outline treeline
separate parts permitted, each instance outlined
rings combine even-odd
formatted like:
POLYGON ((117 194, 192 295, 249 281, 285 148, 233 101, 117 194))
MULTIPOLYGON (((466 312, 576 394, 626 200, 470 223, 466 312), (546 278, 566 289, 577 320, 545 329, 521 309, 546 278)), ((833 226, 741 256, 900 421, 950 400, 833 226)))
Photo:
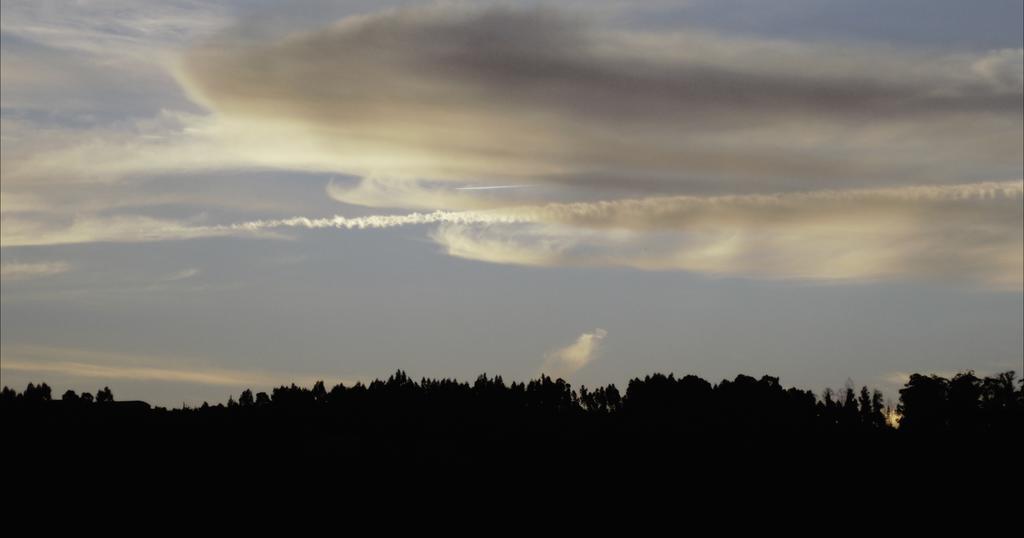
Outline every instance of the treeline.
POLYGON ((776 377, 755 378, 744 375, 714 385, 696 376, 653 375, 631 380, 623 394, 615 385, 574 390, 568 382, 546 376, 527 382, 505 383, 501 377, 480 376, 472 383, 446 379, 413 380, 400 370, 386 380, 327 388, 322 381, 309 388, 294 385, 277 387, 269 393, 246 391, 222 404, 174 409, 153 408, 142 402, 117 402, 109 388, 100 389, 95 396, 67 391, 57 400, 47 384, 30 384, 21 394, 5 386, 0 393, 0 405, 7 428, 79 428, 117 425, 185 432, 195 429, 238 434, 253 433, 272 426, 302 427, 315 435, 362 438, 381 436, 420 438, 506 438, 525 435, 629 434, 638 435, 742 434, 785 435, 816 433, 884 434, 956 433, 1018 435, 1024 422, 1024 386, 1011 371, 980 379, 970 370, 948 378, 913 374, 899 393, 898 406, 888 407, 880 391, 848 386, 841 391, 826 390, 820 398, 808 390, 782 387, 776 377))

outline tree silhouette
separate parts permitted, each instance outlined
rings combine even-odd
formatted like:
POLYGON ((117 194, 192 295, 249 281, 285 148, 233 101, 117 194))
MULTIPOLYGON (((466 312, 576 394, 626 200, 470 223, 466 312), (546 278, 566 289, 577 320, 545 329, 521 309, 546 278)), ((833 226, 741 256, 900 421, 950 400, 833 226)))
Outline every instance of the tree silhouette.
POLYGON ((112 392, 109 387, 105 387, 98 391, 96 395, 96 403, 106 403, 113 402, 114 398, 112 392))
MULTIPOLYGON (((479 376, 471 383, 448 379, 412 379, 401 369, 385 380, 328 387, 320 380, 311 389, 292 384, 255 394, 246 388, 236 401, 175 409, 152 408, 143 402, 116 402, 108 386, 98 392, 95 406, 91 394, 66 391, 60 401, 51 401, 49 385, 30 383, 21 394, 6 387, 0 392, 0 406, 8 430, 27 447, 69 438, 105 436, 103 443, 132 443, 146 434, 183 449, 204 444, 210 439, 230 440, 258 450, 310 450, 378 457, 415 454, 426 459, 456 452, 470 458, 476 449, 510 458, 535 453, 587 456, 655 450, 693 450, 714 443, 765 450, 784 442, 839 436, 886 443, 938 434, 975 438, 1004 437, 1001 446, 1017 446, 1024 417, 1024 387, 1011 371, 982 379, 968 370, 948 379, 934 375, 913 374, 901 390, 898 411, 903 416, 899 430, 889 424, 883 393, 848 382, 836 400, 830 388, 818 398, 811 391, 783 387, 778 377, 741 375, 713 384, 696 376, 657 373, 630 380, 623 395, 615 385, 574 390, 567 381, 542 375, 538 379, 507 384, 501 377, 479 376)), ((834 450, 869 446, 863 442, 840 441, 834 450)), ((861 453, 883 454, 883 449, 861 453)))
POLYGON ((239 405, 243 407, 250 407, 254 405, 254 399, 252 391, 246 388, 241 394, 239 398, 239 405))
POLYGON ((900 428, 906 431, 927 432, 945 431, 948 424, 947 420, 949 407, 948 396, 949 381, 936 375, 927 376, 916 374, 912 374, 903 388, 899 391, 901 401, 897 409, 902 416, 900 424, 900 428))
POLYGON ((42 402, 51 400, 51 388, 45 383, 38 385, 34 385, 33 383, 29 383, 21 397, 28 402, 42 402))

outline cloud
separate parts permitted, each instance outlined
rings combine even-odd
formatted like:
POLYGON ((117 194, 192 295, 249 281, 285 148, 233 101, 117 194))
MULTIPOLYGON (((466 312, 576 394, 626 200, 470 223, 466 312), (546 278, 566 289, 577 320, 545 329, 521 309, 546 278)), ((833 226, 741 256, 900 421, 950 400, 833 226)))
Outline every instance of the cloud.
POLYGON ((491 262, 546 266, 616 266, 756 277, 831 280, 924 279, 1021 289, 1021 183, 1015 179, 1022 177, 1024 50, 1011 48, 975 53, 733 37, 688 29, 682 32, 624 30, 569 11, 442 5, 345 18, 325 28, 300 32, 247 32, 244 21, 185 52, 173 75, 207 114, 165 111, 152 119, 84 130, 44 129, 23 120, 4 120, 4 247, 110 241, 131 242, 230 236, 282 237, 275 229, 365 229, 436 224, 432 236, 450 255, 491 262), (343 174, 360 179, 330 182, 327 195, 344 203, 417 212, 348 217, 259 219, 223 225, 102 211, 116 201, 81 195, 82 211, 56 213, 51 192, 70 192, 67 185, 116 183, 157 174, 262 168, 343 174))
POLYGON ((929 280, 1020 290, 1024 272, 1023 185, 1020 181, 974 185, 815 192, 768 195, 710 197, 661 197, 593 203, 555 204, 520 210, 519 216, 533 225, 476 225, 452 223, 443 225, 432 235, 451 255, 488 262, 546 266, 623 266, 651 270, 683 270, 715 275, 832 280, 872 280, 890 278, 929 280))
POLYGON ((973 63, 972 68, 994 86, 1009 92, 1018 91, 1024 84, 1024 70, 1022 66, 1024 62, 1024 49, 1002 49, 990 52, 973 63))
POLYGON ((25 279, 50 276, 66 272, 70 269, 71 265, 63 261, 53 261, 51 262, 19 263, 20 262, 4 262, 0 267, 0 276, 5 279, 25 279))
POLYGON ((194 268, 186 268, 163 277, 158 280, 161 282, 174 282, 191 278, 201 273, 201 270, 194 268))
POLYGON ((240 386, 254 385, 260 387, 283 381, 284 377, 220 369, 212 369, 203 371, 148 367, 100 365, 67 361, 59 361, 44 363, 35 363, 16 360, 4 360, 3 369, 22 372, 53 373, 75 377, 114 379, 124 379, 148 381, 181 382, 213 385, 240 386))
POLYGON ((567 377, 584 367, 596 357, 600 350, 603 341, 607 336, 607 330, 598 328, 591 332, 583 332, 573 344, 546 354, 542 372, 556 378, 561 377, 567 377))
POLYGON ((327 194, 333 199, 347 204, 381 208, 433 209, 483 209, 545 202, 544 194, 550 194, 550 189, 524 188, 541 186, 533 185, 453 186, 449 184, 411 179, 400 179, 377 176, 369 176, 359 180, 354 184, 342 185, 333 181, 327 186, 327 194))
POLYGON ((19 187, 92 184, 98 186, 165 174, 234 169, 283 169, 307 171, 339 171, 338 158, 324 152, 299 129, 290 129, 283 126, 271 127, 184 112, 165 110, 150 118, 119 121, 111 124, 78 128, 40 125, 31 121, 3 118, 4 150, 2 157, 5 193, 19 187))
POLYGON ((2 27, 4 42, 0 67, 3 91, 0 101, 5 111, 36 111, 48 116, 93 123, 117 113, 144 115, 156 112, 170 103, 179 106, 188 105, 175 87, 166 69, 173 51, 226 25, 228 21, 220 5, 165 1, 44 2, 11 0, 4 3, 2 27))
MULTIPOLYGON (((141 101, 103 86, 145 67, 146 95, 169 86, 164 62, 152 62, 227 24, 221 9, 195 14, 195 6, 110 6, 118 21, 93 6, 54 13, 20 2, 5 13, 4 31, 63 54, 89 55, 88 65, 117 66, 116 77, 107 72, 73 75, 74 85, 39 74, 54 61, 36 59, 33 51, 5 46, 4 97, 42 99, 46 111, 76 107, 46 93, 54 88, 76 88, 72 100, 98 83, 97 96, 113 96, 113 104, 89 106, 87 129, 37 122, 33 114, 4 115, 4 185, 73 182, 108 182, 169 172, 258 167, 353 174, 371 183, 346 194, 354 204, 422 209, 476 209, 502 201, 481 191, 453 193, 434 203, 421 192, 386 200, 425 181, 472 184, 572 186, 578 199, 593 190, 639 194, 767 192, 893 184, 958 182, 1021 176, 1021 49, 951 54, 874 46, 729 37, 690 29, 684 32, 624 31, 575 13, 543 9, 428 7, 346 18, 328 28, 274 38, 263 32, 246 32, 244 21, 186 52, 173 73, 194 98, 213 112, 202 116, 175 91, 131 114, 132 120, 96 121, 122 105, 141 101)), ((23 112, 40 106, 15 100, 3 107, 23 112)))
POLYGON ((346 172, 401 184, 425 179, 479 184, 568 183, 579 189, 600 189, 608 183, 650 193, 770 192, 917 182, 942 183, 1020 175, 1021 113, 1020 51, 946 55, 882 48, 730 38, 699 32, 677 34, 628 32, 593 24, 580 15, 549 10, 468 9, 449 7, 398 10, 343 20, 327 28, 274 41, 252 41, 228 34, 186 55, 178 76, 194 97, 226 119, 282 129, 301 129, 346 172))
POLYGON ((183 365, 180 358, 156 358, 117 353, 103 353, 79 349, 32 346, 5 346, 3 359, 0 368, 10 372, 25 372, 101 379, 173 382, 223 386, 250 387, 265 387, 294 382, 308 385, 324 377, 304 376, 248 370, 235 370, 209 367, 195 364, 183 365), (53 360, 60 356, 64 360, 53 360))
MULTIPOLYGON (((336 199, 361 205, 423 209, 476 209, 541 201, 535 192, 456 191, 442 182, 477 186, 527 184, 567 190, 575 200, 644 195, 755 193, 920 183, 952 183, 1021 176, 1022 50, 953 54, 875 46, 730 37, 692 30, 672 33, 618 29, 575 13, 544 9, 468 8, 445 5, 346 18, 326 28, 274 38, 263 32, 246 32, 242 22, 184 53, 173 73, 191 97, 210 109, 210 114, 187 113, 188 103, 163 109, 149 120, 118 121, 84 129, 40 124, 27 115, 4 117, 4 193, 18 186, 75 182, 103 183, 171 172, 264 168, 341 173, 363 177, 361 185, 331 190, 336 199)), ((107 35, 91 20, 74 20, 55 30, 27 4, 18 4, 19 32, 35 39, 47 35, 56 51, 110 50, 112 40, 153 41, 172 50, 225 24, 221 14, 187 31, 181 29, 186 11, 172 6, 150 20, 136 10, 138 35, 107 35)), ((36 81, 26 93, 40 94, 40 87, 69 85, 36 81)))
POLYGON ((92 217, 78 218, 63 226, 37 221, 12 218, 6 219, 2 237, 3 247, 53 245, 104 242, 145 242, 194 239, 231 236, 282 238, 274 230, 283 228, 318 229, 381 229, 402 226, 444 223, 510 223, 527 222, 535 217, 528 214, 519 215, 497 211, 465 211, 459 212, 438 210, 427 213, 415 213, 396 215, 373 215, 351 218, 338 215, 320 218, 300 217, 258 220, 218 225, 198 225, 187 222, 134 215, 113 217, 92 217))
MULTIPOLYGON (((164 110, 151 121, 124 122, 86 130, 51 128, 5 119, 4 178, 7 185, 81 181, 101 182, 176 171, 255 167, 342 173, 364 177, 362 185, 330 191, 339 200, 362 205, 422 209, 475 209, 533 201, 534 193, 504 194, 436 188, 438 181, 477 186, 523 184, 570 188, 576 200, 625 195, 750 193, 917 183, 951 183, 1021 176, 1021 49, 949 54, 872 46, 737 38, 690 30, 678 33, 627 31, 596 23, 576 13, 543 9, 463 8, 447 5, 346 18, 328 28, 275 38, 234 28, 185 53, 176 72, 177 80, 214 113, 201 115, 164 110)), ((172 29, 183 17, 172 15, 167 23, 172 29)))
MULTIPOLYGON (((104 242, 142 242, 204 238, 231 235, 231 230, 191 225, 184 222, 140 216, 118 216, 114 217, 83 217, 74 219, 71 223, 65 224, 29 219, 5 218, 0 243, 4 247, 52 245, 104 242)), ((241 235, 240 231, 233 235, 241 235)))
POLYGON ((278 237, 281 229, 369 230, 414 225, 440 225, 431 235, 450 255, 489 262, 541 266, 623 266, 649 270, 683 270, 709 274, 766 278, 834 280, 918 279, 971 284, 995 288, 1021 289, 1024 272, 1024 181, 957 185, 815 191, 764 195, 699 196, 665 196, 592 202, 554 203, 470 211, 437 211, 345 217, 267 219, 220 225, 200 225, 144 218, 116 218, 74 221, 69 227, 49 231, 24 230, 13 222, 4 226, 4 245, 58 244, 78 242, 175 240, 227 236, 278 237))

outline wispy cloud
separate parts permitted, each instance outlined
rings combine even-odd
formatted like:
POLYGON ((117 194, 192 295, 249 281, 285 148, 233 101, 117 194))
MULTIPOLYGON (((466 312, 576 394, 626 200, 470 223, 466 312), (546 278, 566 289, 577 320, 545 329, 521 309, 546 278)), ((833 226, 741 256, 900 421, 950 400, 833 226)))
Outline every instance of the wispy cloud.
POLYGON ((176 358, 139 356, 121 353, 106 353, 68 348, 56 348, 41 346, 5 346, 0 369, 12 372, 23 372, 99 379, 171 382, 240 387, 266 387, 293 382, 308 385, 323 377, 251 370, 226 369, 199 365, 193 361, 176 358))
POLYGON ((165 276, 160 279, 161 282, 174 282, 191 278, 201 273, 200 270, 195 268, 187 268, 165 276))
POLYGON ((606 330, 598 328, 593 331, 582 333, 573 344, 546 354, 544 364, 541 371, 553 377, 568 377, 588 364, 596 357, 600 350, 603 341, 608 335, 606 330))
POLYGON ((1021 182, 939 187, 921 187, 722 197, 661 197, 592 203, 554 204, 511 211, 531 224, 496 225, 444 224, 432 235, 451 255, 488 262, 546 266, 625 266, 651 270, 683 270, 715 275, 834 280, 922 279, 1020 290, 1024 271, 1024 231, 1020 225, 1024 215, 1023 183, 1021 182))
POLYGON ((125 379, 145 381, 179 382, 229 386, 265 386, 286 381, 286 376, 265 374, 219 369, 213 369, 202 371, 167 368, 98 365, 78 362, 60 361, 37 363, 5 359, 2 368, 13 371, 41 373, 51 373, 75 377, 111 379, 125 379))
POLYGON ((70 228, 27 232, 9 222, 5 227, 4 246, 105 241, 142 241, 175 240, 238 235, 271 236, 280 229, 321 229, 364 230, 416 225, 441 225, 431 236, 452 255, 491 262, 546 266, 570 265, 625 266, 653 270, 684 270, 704 273, 758 277, 857 280, 888 278, 932 279, 1020 290, 1024 271, 1024 232, 1019 224, 1024 216, 1024 182, 1012 181, 960 185, 818 191, 766 195, 653 197, 595 202, 557 203, 472 211, 447 211, 354 217, 297 217, 203 226, 144 218, 123 218, 75 221, 70 228))
POLYGON ((530 185, 491 185, 489 186, 474 186, 458 187, 454 190, 470 191, 481 190, 498 190, 509 189, 526 188, 530 185))
POLYGON ((68 225, 32 219, 24 219, 13 217, 5 219, 0 243, 4 247, 69 244, 103 242, 142 242, 204 238, 229 235, 232 230, 192 225, 185 222, 141 216, 118 216, 114 217, 78 217, 68 225))
POLYGON ((0 265, 0 276, 5 279, 26 279, 50 276, 66 272, 71 268, 69 263, 62 261, 23 263, 15 262, 5 262, 0 265))

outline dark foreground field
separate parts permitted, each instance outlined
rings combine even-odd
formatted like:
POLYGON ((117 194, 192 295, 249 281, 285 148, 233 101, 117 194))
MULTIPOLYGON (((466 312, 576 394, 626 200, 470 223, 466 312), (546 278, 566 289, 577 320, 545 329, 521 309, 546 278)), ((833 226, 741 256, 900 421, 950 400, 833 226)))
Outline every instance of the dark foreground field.
POLYGON ((3 510, 9 525, 92 521, 104 525, 124 514, 148 514, 162 526, 229 517, 261 522, 287 514, 365 516, 389 507, 398 513, 435 506, 445 514, 492 514, 506 519, 525 510, 561 513, 566 520, 605 515, 596 506, 627 506, 664 516, 718 514, 720 524, 744 523, 757 514, 807 523, 815 518, 887 527, 895 513, 901 526, 969 524, 973 535, 992 535, 1019 526, 1022 394, 1012 372, 981 380, 968 372, 951 379, 914 375, 902 390, 896 409, 887 409, 880 393, 852 388, 818 397, 808 391, 782 387, 776 378, 742 376, 714 385, 700 378, 657 375, 632 380, 623 393, 613 386, 573 390, 566 382, 547 378, 513 384, 482 376, 472 383, 443 380, 413 381, 400 371, 386 380, 352 386, 279 387, 268 394, 245 391, 237 401, 184 409, 154 408, 143 402, 117 401, 107 389, 87 398, 71 393, 52 399, 48 387, 34 385, 20 394, 4 389, 0 411, 4 431, 2 478, 6 490, 16 492, 3 510), (244 502, 245 512, 224 509, 244 502))

